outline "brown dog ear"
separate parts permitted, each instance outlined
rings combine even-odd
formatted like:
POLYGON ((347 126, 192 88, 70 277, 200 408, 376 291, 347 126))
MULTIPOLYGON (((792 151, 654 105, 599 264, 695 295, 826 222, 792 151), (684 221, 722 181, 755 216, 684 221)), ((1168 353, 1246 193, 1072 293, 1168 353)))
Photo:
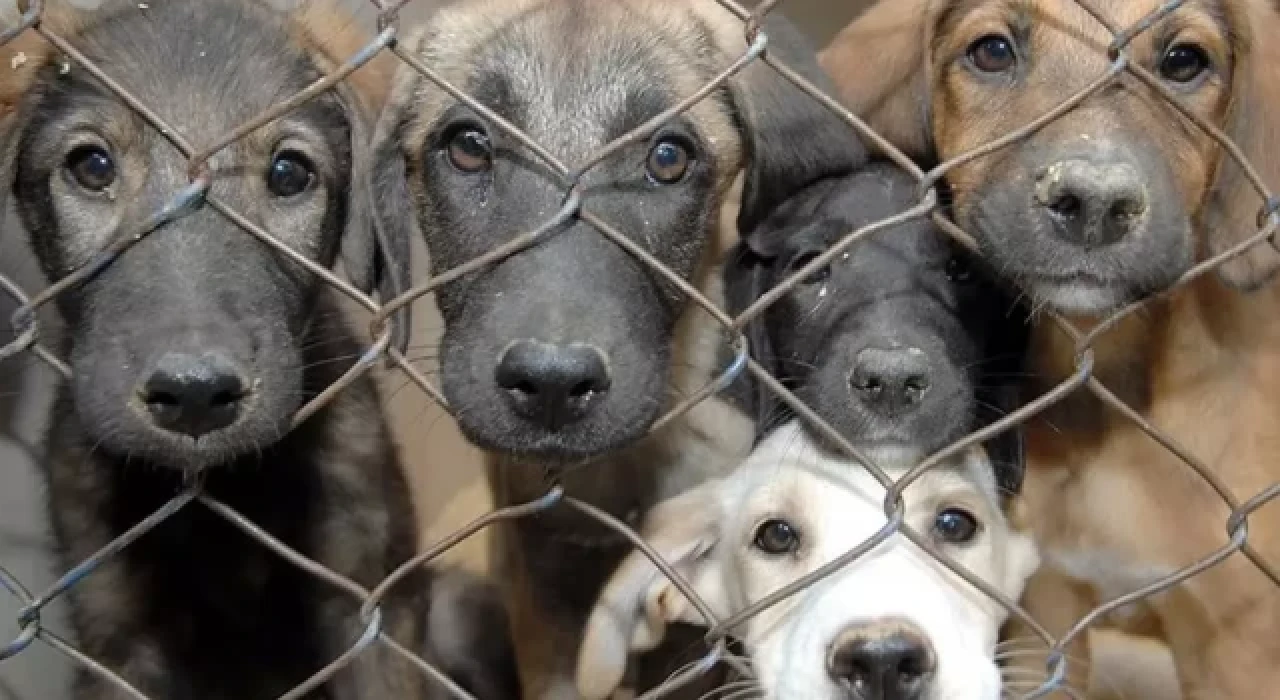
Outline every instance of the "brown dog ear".
MULTIPOLYGON (((347 112, 351 128, 353 163, 347 227, 341 243, 341 255, 345 270, 353 285, 367 293, 377 292, 383 304, 397 297, 411 286, 411 237, 403 228, 384 226, 378 216, 378 204, 371 183, 376 160, 373 131, 377 116, 388 100, 388 91, 395 65, 393 57, 383 52, 338 83, 334 91, 347 112)), ((374 37, 360 28, 354 17, 322 0, 305 0, 293 12, 292 19, 299 32, 298 38, 322 71, 330 73, 355 56, 374 37)), ((411 329, 410 310, 406 305, 395 315, 392 344, 404 352, 411 329)))
POLYGON ((932 14, 931 0, 880 0, 838 34, 819 56, 820 64, 836 83, 839 97, 852 112, 864 120, 876 132, 916 161, 932 160, 934 156, 929 113, 929 88, 923 47, 927 46, 927 32, 932 14))
MULTIPOLYGON (((695 625, 707 625, 698 611, 675 586, 640 550, 630 553, 606 584, 588 620, 579 650, 576 677, 577 690, 585 700, 603 700, 611 695, 621 684, 630 654, 655 649, 662 641, 668 623, 679 622, 695 625)), ((647 515, 644 539, 686 580, 720 618, 725 616, 728 598, 724 583, 715 569, 714 549, 720 537, 720 521, 724 516, 718 495, 721 481, 710 481, 660 504, 647 515)))
MULTIPOLYGON (((1227 131, 1274 195, 1280 196, 1280 125, 1274 119, 1280 112, 1280 45, 1274 39, 1280 35, 1280 13, 1264 0, 1243 0, 1235 10, 1234 24, 1241 29, 1237 43, 1243 42, 1245 50, 1239 51, 1232 81, 1232 103, 1228 113, 1227 131)), ((1255 234, 1259 229, 1258 215, 1265 204, 1234 159, 1223 152, 1217 175, 1199 223, 1207 235, 1208 254, 1213 255, 1224 252, 1255 234)), ((1264 241, 1217 267, 1217 273, 1227 283, 1241 290, 1252 290, 1271 280, 1280 268, 1280 252, 1264 241)))
MULTIPOLYGON (((739 231, 744 234, 753 230, 778 205, 800 190, 823 178, 846 174, 862 166, 868 159, 867 150, 852 126, 762 61, 756 60, 744 68, 730 83, 730 89, 743 129, 745 172, 742 200, 737 222, 739 231)), ((760 29, 769 37, 765 53, 803 77, 824 94, 835 97, 836 87, 818 65, 814 48, 794 26, 776 11, 765 17, 760 29)), ((731 20, 738 33, 735 41, 725 48, 735 59, 746 47, 741 32, 741 23, 731 20)))

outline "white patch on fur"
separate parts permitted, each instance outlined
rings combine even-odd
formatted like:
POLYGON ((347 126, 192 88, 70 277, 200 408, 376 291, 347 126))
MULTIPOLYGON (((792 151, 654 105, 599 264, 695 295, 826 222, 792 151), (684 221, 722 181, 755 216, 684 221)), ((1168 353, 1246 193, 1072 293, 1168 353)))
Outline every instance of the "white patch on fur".
POLYGON ((1035 287, 1035 296, 1037 300, 1060 311, 1070 314, 1092 315, 1113 311, 1124 303, 1125 299, 1119 291, 1107 287, 1084 283, 1067 284, 1049 283, 1038 283, 1035 287))

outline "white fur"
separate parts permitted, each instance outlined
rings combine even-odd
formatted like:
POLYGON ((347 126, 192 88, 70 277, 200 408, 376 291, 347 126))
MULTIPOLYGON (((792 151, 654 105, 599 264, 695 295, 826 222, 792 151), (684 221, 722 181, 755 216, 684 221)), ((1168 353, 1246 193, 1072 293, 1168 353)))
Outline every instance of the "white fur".
MULTIPOLYGON (((735 472, 657 506, 648 517, 644 538, 681 572, 721 619, 853 549, 885 526, 884 489, 862 466, 823 452, 794 421, 769 436, 735 472), (773 518, 784 518, 800 530, 801 546, 794 555, 767 556, 752 545, 758 525, 773 518)), ((833 642, 847 628, 889 618, 914 624, 932 644, 939 665, 923 700, 999 700, 1001 684, 994 658, 998 632, 1007 611, 898 533, 863 557, 805 591, 749 620, 735 635, 744 640, 765 697, 780 700, 834 700, 847 697, 846 691, 828 676, 827 661, 833 642)), ((1040 561, 1030 537, 1011 531, 1000 509, 991 465, 980 448, 925 475, 905 490, 906 522, 919 534, 930 537, 935 516, 949 507, 963 507, 981 522, 980 532, 966 545, 937 544, 959 564, 1015 601, 1040 561)), ((647 650, 659 642, 667 621, 705 622, 700 615, 639 551, 627 558, 607 585, 591 617, 579 657, 578 688, 587 700, 606 697, 618 686, 629 652, 647 650)), ((905 465, 882 465, 895 480, 905 472, 905 465)))

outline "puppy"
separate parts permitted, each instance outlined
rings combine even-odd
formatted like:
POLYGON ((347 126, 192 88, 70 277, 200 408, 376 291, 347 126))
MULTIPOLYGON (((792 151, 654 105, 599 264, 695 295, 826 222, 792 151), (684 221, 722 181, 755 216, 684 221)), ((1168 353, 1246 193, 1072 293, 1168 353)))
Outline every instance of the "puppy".
MULTIPOLYGON (((745 327, 754 358, 872 460, 918 461, 1015 407, 1028 326, 1016 306, 979 259, 953 242, 923 217, 874 234, 856 244, 830 264, 808 276, 745 327)), ((728 310, 735 316, 856 229, 903 212, 915 203, 916 181, 891 164, 876 164, 856 174, 817 182, 785 202, 733 250, 724 269, 728 310)), ((1001 487, 1012 494, 1020 486, 1022 465, 1020 432, 1013 430, 991 443, 992 461, 1000 465, 1001 487)), ((768 389, 758 385, 749 400, 761 434, 789 415, 768 389)))
MULTIPOLYGON (((290 424, 301 405, 340 378, 365 349, 340 320, 336 298, 321 280, 253 238, 209 204, 148 234, 112 260, 98 253, 108 243, 137 230, 188 185, 187 164, 178 151, 90 73, 54 54, 49 44, 29 31, 6 47, 4 162, 5 183, 44 273, 51 282, 92 264, 97 273, 56 297, 69 329, 63 349, 74 376, 59 392, 48 437, 48 507, 64 572, 78 566, 193 485, 296 551, 369 589, 417 550, 412 505, 372 380, 360 378, 295 428, 290 424)), ((354 646, 367 626, 358 615, 360 601, 297 568, 201 503, 188 503, 67 590, 78 649, 147 697, 196 700, 275 697, 290 692, 354 646)), ((349 20, 315 2, 300 14, 280 15, 251 0, 143 3, 113 0, 84 15, 53 2, 41 26, 60 35, 187 139, 216 138, 332 71, 365 41, 349 20)), ((312 262, 331 267, 340 258, 356 286, 390 295, 383 273, 408 264, 407 243, 382 252, 375 242, 358 184, 377 82, 365 72, 212 156, 212 194, 312 262)), ((426 676, 381 644, 372 645, 312 694, 337 699, 424 697, 426 676)), ((382 602, 382 633, 415 651, 426 641, 425 577, 412 576, 382 602)), ((75 697, 95 700, 136 696, 84 670, 75 682, 75 697)))
MULTIPOLYGON (((1241 252, 1124 319, 1092 342, 1092 375, 1108 393, 1078 392, 1028 426, 1025 514, 1050 565, 1030 584, 1024 606, 1058 636, 1097 606, 1203 561, 1224 547, 1232 508, 1280 481, 1280 444, 1272 437, 1280 414, 1280 368, 1272 348, 1280 302, 1273 281, 1280 255, 1265 242, 1241 252), (1146 432, 1151 426, 1221 482, 1212 486, 1146 432), (1134 413, 1113 410, 1116 398, 1134 413)), ((1072 0, 965 2, 957 0, 894 0, 879 3, 842 32, 822 56, 850 107, 901 149, 925 162, 947 161, 1008 134, 1056 107, 1107 72, 1112 36, 1098 19, 1122 30, 1164 8, 1126 47, 1126 53, 1189 112, 1230 135, 1273 193, 1280 188, 1280 138, 1270 116, 1280 109, 1279 13, 1268 0, 1203 0, 1167 5, 1154 0, 1109 0, 1089 3, 1097 17, 1072 0)), ((1227 151, 1148 84, 1127 73, 1027 137, 947 171, 956 221, 975 236, 996 267, 1018 282, 1037 306, 1065 314, 1086 332, 1120 307, 1167 289, 1196 263, 1238 247, 1257 231, 1262 198, 1227 151)), ((1144 602, 1176 659, 1185 698, 1257 698, 1259 688, 1280 686, 1280 641, 1273 631, 1280 614, 1280 508, 1261 508, 1249 516, 1250 556, 1235 556, 1144 602)), ((1033 330, 1031 372, 1041 392, 1075 371, 1077 343, 1048 322, 1033 330)), ((1081 646, 1067 656, 1081 672, 1088 652, 1081 646)))
MULTIPOLYGON (((526 502, 548 491, 548 473, 562 482, 568 494, 633 524, 651 505, 728 469, 750 450, 751 422, 721 400, 707 400, 653 436, 646 436, 660 414, 706 384, 727 362, 718 328, 663 276, 597 230, 588 217, 597 217, 717 302, 719 281, 714 265, 739 229, 750 229, 789 194, 827 176, 843 174, 862 164, 866 152, 840 119, 763 64, 753 63, 697 104, 585 171, 579 183, 583 212, 547 229, 539 244, 444 283, 436 293, 445 326, 440 352, 442 387, 465 437, 488 452, 489 478, 497 506, 526 502), (738 212, 721 228, 722 205, 738 212), (731 186, 741 175, 742 195, 730 197, 731 186)), ((746 50, 742 23, 712 0, 489 0, 444 7, 402 48, 527 135, 566 168, 577 167, 612 141, 668 110, 710 82, 746 50)), ((435 273, 444 273, 545 224, 566 204, 565 181, 545 159, 467 105, 430 85, 407 64, 398 74, 375 139, 377 187, 385 227, 424 236, 435 273)), ((572 664, 582 625, 605 579, 629 549, 627 540, 593 519, 568 507, 496 526, 493 557, 509 594, 525 686, 533 697, 573 697, 572 664)), ((769 55, 829 88, 802 36, 782 19, 773 16, 765 22, 769 55)), ((656 662, 654 675, 664 677, 671 666, 656 662)))
MULTIPOLYGON (((755 693, 770 700, 864 698, 931 700, 997 700, 1003 696, 1001 674, 995 663, 997 632, 1007 613, 1003 608, 898 533, 832 575, 745 621, 734 633, 743 641, 755 674, 755 693)), ((648 516, 644 536, 690 583, 721 620, 858 547, 885 526, 884 487, 859 465, 826 452, 794 420, 774 432, 732 473, 655 507, 648 516)), ((951 463, 927 473, 904 491, 905 522, 962 566, 1006 596, 1016 599, 1039 560, 1030 537, 1012 531, 1001 512, 992 466, 978 447, 951 463)), ((656 645, 670 621, 706 624, 697 610, 638 550, 630 555, 606 585, 589 621, 578 667, 578 687, 586 700, 604 699, 616 687, 628 652, 656 645)), ((888 465, 891 478, 901 477, 906 466, 888 465)))

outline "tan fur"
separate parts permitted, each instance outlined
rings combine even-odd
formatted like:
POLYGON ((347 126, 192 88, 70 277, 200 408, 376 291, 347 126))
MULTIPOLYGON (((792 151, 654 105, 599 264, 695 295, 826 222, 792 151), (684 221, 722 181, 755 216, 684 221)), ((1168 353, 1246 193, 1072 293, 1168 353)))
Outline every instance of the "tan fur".
MULTIPOLYGON (((614 500, 630 497, 617 483, 617 470, 663 470, 657 498, 666 498, 725 471, 748 453, 754 430, 749 419, 717 398, 703 401, 654 436, 565 477, 569 493, 594 494, 588 499, 607 510, 617 510, 614 500)), ((488 540, 488 566, 496 578, 506 583, 525 696, 538 699, 573 698, 572 665, 580 630, 534 599, 525 571, 536 566, 513 538, 515 529, 500 524, 471 540, 470 547, 488 540)), ((479 0, 442 9, 421 32, 404 40, 403 47, 438 72, 446 80, 465 90, 474 47, 482 46, 495 29, 546 0, 479 0)), ((721 225, 709 235, 700 266, 690 282, 720 307, 719 270, 713 263, 737 241, 736 217, 745 147, 735 119, 718 100, 703 100, 685 113, 706 136, 720 176, 716 189, 717 201, 723 203, 721 225)), ((687 16, 694 13, 714 28, 719 46, 694 49, 723 51, 725 66, 746 48, 740 22, 713 2, 672 3, 666 0, 597 1, 585 3, 591 12, 614 17, 619 27, 643 23, 646 31, 672 42, 692 42, 687 16)), ((706 312, 692 304, 683 312, 677 328, 672 361, 674 394, 687 397, 710 381, 723 358, 717 355, 724 341, 717 324, 706 312)), ((524 502, 541 496, 546 487, 528 477, 529 465, 505 463, 502 458, 492 454, 486 459, 491 501, 473 491, 437 529, 442 533, 464 523, 487 508, 524 502)), ((430 124, 454 100, 410 69, 399 71, 389 96, 390 105, 412 105, 402 148, 404 153, 420 153, 430 124)), ((693 94, 705 81, 674 57, 662 68, 667 86, 677 94, 693 94)), ((421 198, 422 179, 409 172, 410 195, 421 198)), ((601 534, 594 530, 563 535, 590 541, 601 534)), ((550 38, 563 29, 551 26, 534 30, 550 38)))
MULTIPOLYGON (((1023 601, 1030 612, 1058 635, 1098 603, 1209 556, 1226 543, 1227 506, 1193 471, 1127 419, 1082 393, 1029 427, 1025 514, 1053 567, 1034 582, 1023 601), (1078 581, 1067 586, 1062 570, 1078 581)), ((1273 429, 1280 417, 1280 358, 1275 349, 1280 292, 1273 284, 1246 296, 1223 285, 1251 288, 1268 281, 1280 258, 1264 245, 1212 275, 1203 277, 1098 340, 1096 376, 1149 421, 1207 464, 1241 502, 1280 480, 1280 440, 1273 429)), ((946 57, 961 52, 1007 4, 994 1, 942 22, 938 2, 892 0, 883 2, 841 33, 822 57, 852 108, 913 155, 951 158, 1039 117, 1065 95, 1063 82, 1081 86, 1106 69, 1105 56, 1081 48, 1106 44, 1101 28, 1069 0, 1042 0, 1020 4, 1043 19, 1041 53, 1054 56, 1055 73, 1011 98, 1017 106, 995 115, 982 87, 967 81, 946 57)), ((1239 554, 1149 602, 1176 657, 1184 698, 1260 698, 1280 683, 1280 590, 1239 554)), ((1229 132, 1272 188, 1280 188, 1280 140, 1273 116, 1280 107, 1279 18, 1264 0, 1231 0, 1223 2, 1188 2, 1179 13, 1186 27, 1220 61, 1234 61, 1233 79, 1208 85, 1186 101, 1189 108, 1229 132), (1233 31, 1222 36, 1205 11, 1219 6, 1233 31)), ((1162 157, 1174 166, 1179 193, 1194 218, 1201 260, 1252 235, 1260 200, 1215 143, 1149 94, 1127 115, 1158 136, 1162 157)), ((1032 364, 1044 390, 1072 370, 1073 344, 1047 322, 1036 329, 1032 364)), ((1274 565, 1280 564, 1280 506, 1270 505, 1250 518, 1250 543, 1274 565)), ((1002 155, 977 160, 952 172, 958 213, 989 169, 1000 167, 1002 155)), ((1155 0, 1093 3, 1122 27, 1156 7, 1155 0)), ((1134 60, 1150 66, 1154 49, 1151 37, 1139 36, 1133 44, 1134 60)), ((1049 125, 1047 132, 1064 139, 1078 137, 1049 125)), ((1092 320, 1075 319, 1087 330, 1092 320)))

